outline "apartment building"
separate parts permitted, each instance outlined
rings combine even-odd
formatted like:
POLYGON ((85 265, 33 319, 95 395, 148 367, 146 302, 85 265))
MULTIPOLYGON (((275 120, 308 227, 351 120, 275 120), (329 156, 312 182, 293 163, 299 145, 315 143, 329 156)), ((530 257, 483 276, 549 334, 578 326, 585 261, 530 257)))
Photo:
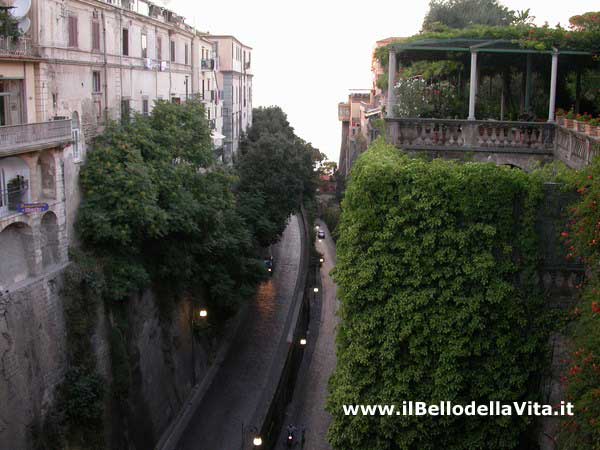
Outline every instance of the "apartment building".
POLYGON ((214 43, 219 62, 218 81, 221 91, 223 121, 224 149, 224 158, 228 161, 233 160, 238 150, 240 137, 252 124, 252 82, 253 76, 251 72, 252 48, 243 44, 234 36, 226 35, 209 35, 208 38, 214 43))
POLYGON ((231 162, 241 134, 251 122, 251 98, 250 49, 232 36, 213 36, 198 32, 172 11, 143 0, 5 0, 4 8, 10 8, 23 34, 14 38, 0 36, 0 248, 9 258, 0 258, 0 290, 12 288, 51 267, 57 267, 67 262, 67 250, 79 203, 78 174, 92 138, 100 132, 109 120, 118 120, 134 111, 149 115, 156 99, 178 103, 199 95, 205 104, 215 147, 224 149, 224 160, 231 162))

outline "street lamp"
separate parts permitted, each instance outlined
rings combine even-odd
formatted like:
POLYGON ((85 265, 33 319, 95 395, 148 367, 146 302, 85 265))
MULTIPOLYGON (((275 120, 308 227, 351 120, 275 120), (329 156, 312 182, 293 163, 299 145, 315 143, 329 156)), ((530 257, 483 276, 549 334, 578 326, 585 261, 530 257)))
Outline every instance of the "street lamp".
POLYGON ((313 290, 314 293, 318 293, 319 292, 319 288, 318 287, 314 287, 313 290))
POLYGON ((301 338, 300 341, 300 345, 302 346, 304 346, 308 343, 307 342, 306 338, 301 338))
POLYGON ((253 435, 253 443, 254 447, 258 447, 262 446, 262 439, 260 436, 256 427, 252 427, 250 430, 253 435))
POLYGON ((199 312, 199 316, 202 318, 206 318, 208 314, 207 310, 203 308, 199 312))

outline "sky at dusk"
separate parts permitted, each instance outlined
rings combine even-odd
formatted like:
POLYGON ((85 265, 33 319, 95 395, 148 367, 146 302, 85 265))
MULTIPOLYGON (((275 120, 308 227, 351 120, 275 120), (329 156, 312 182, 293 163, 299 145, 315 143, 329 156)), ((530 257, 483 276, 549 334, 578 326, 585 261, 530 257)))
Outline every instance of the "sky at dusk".
MULTIPOLYGON (((409 36, 419 31, 428 6, 428 0, 370 2, 353 0, 305 0, 301 2, 286 2, 278 0, 221 0, 209 2, 199 2, 187 0, 173 0, 162 3, 186 18, 188 23, 213 34, 233 34, 245 44, 253 47, 252 68, 254 74, 253 100, 254 106, 280 105, 286 113, 297 134, 328 155, 330 159, 338 161, 341 131, 337 116, 337 104, 347 99, 348 89, 367 89, 371 87, 371 56, 375 41, 390 36, 409 36)), ((528 8, 541 26, 546 20, 552 27, 559 22, 566 27, 569 16, 599 9, 599 0, 575 0, 567 2, 555 0, 504 0, 502 4, 517 10, 528 8)))

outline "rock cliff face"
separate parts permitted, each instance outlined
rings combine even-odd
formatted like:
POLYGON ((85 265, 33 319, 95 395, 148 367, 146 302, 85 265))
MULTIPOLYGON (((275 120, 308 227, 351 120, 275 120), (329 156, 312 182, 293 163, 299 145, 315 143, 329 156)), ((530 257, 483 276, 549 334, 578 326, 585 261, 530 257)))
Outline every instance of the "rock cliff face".
POLYGON ((132 378, 129 404, 130 408, 127 421, 129 439, 136 449, 144 449, 153 448, 162 433, 182 407, 195 383, 203 378, 209 367, 209 356, 197 339, 192 339, 193 334, 191 324, 191 304, 186 301, 179 301, 172 312, 170 320, 161 322, 154 294, 148 290, 143 296, 131 300, 128 313, 130 326, 130 331, 128 348, 132 378))
MULTIPOLYGON (((0 449, 25 450, 33 448, 33 430, 49 410, 55 400, 56 388, 62 381, 67 368, 64 304, 61 293, 63 267, 53 272, 0 295, 0 406, 0 449)), ((183 405, 195 381, 200 381, 208 369, 209 357, 205 349, 208 345, 197 340, 192 345, 191 307, 188 301, 179 301, 171 311, 169 319, 161 321, 154 294, 149 290, 143 295, 131 298, 127 312, 128 319, 127 350, 132 379, 126 413, 121 418, 116 415, 117 407, 107 410, 107 448, 152 448, 164 430, 183 405)), ((110 318, 101 306, 97 315, 97 326, 92 340, 96 355, 99 373, 105 378, 107 387, 112 381, 110 346, 110 318)))
POLYGON ((0 294, 0 406, 0 448, 17 450, 29 448, 30 433, 28 428, 47 411, 53 400, 55 387, 62 381, 66 366, 65 343, 65 321, 59 294, 62 281, 60 269, 45 276, 37 278, 14 290, 0 294))

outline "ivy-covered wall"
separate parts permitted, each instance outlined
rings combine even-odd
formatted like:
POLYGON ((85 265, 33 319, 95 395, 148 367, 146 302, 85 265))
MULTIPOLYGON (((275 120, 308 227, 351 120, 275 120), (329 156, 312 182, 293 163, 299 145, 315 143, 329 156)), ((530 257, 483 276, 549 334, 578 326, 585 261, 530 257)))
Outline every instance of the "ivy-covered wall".
POLYGON ((538 239, 535 227, 538 206, 543 196, 542 177, 491 164, 412 159, 380 140, 355 165, 342 207, 335 278, 340 290, 342 320, 338 340, 338 366, 331 381, 332 392, 328 407, 334 418, 329 437, 334 449, 459 449, 490 448, 499 449, 530 448, 531 421, 520 417, 425 417, 406 416, 380 417, 344 416, 343 404, 398 404, 405 400, 432 402, 447 400, 457 403, 537 400, 549 331, 544 300, 537 283, 538 239))

